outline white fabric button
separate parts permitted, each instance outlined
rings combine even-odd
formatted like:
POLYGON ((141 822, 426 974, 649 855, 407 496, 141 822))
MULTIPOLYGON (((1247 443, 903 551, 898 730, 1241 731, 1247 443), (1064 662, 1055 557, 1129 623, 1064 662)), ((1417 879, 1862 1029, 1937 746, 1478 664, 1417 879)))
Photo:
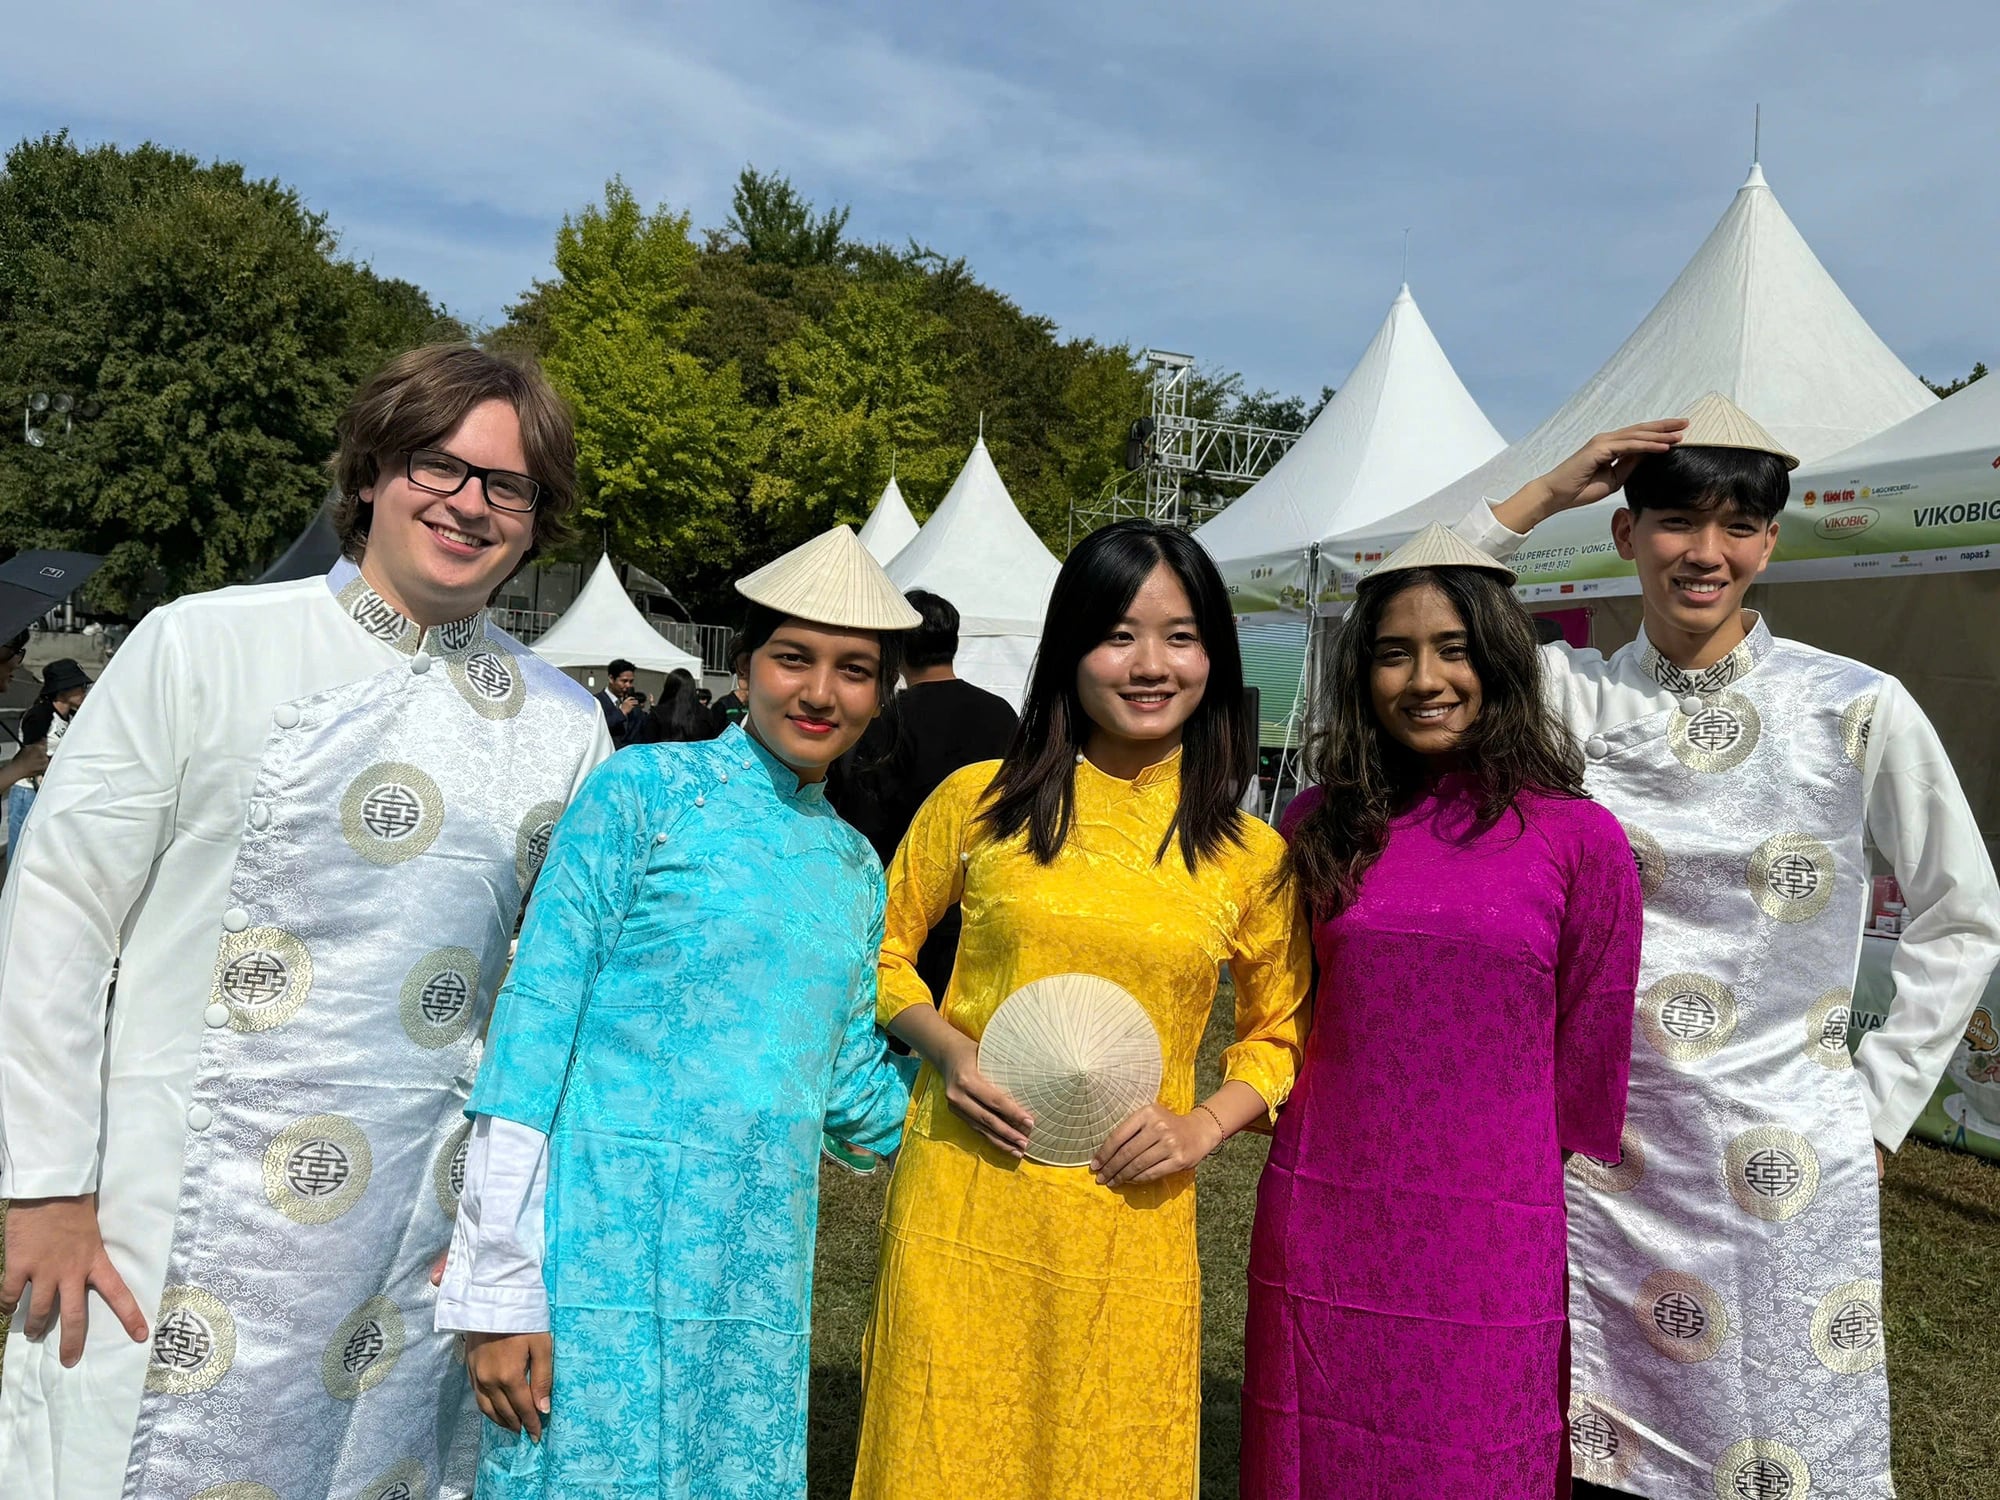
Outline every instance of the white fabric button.
POLYGON ((227 932, 236 933, 244 931, 249 925, 250 920, 248 912, 239 907, 231 907, 223 913, 222 924, 227 932))
POLYGON ((251 802, 248 811, 248 822, 253 829, 260 830, 267 828, 270 822, 270 811, 267 805, 261 802, 251 802))
POLYGON ((1608 755, 1610 746, 1604 738, 1593 736, 1586 743, 1584 747, 1587 757, 1594 760, 1602 759, 1608 755))
POLYGON ((728 780, 728 777, 726 771, 717 771, 719 781, 726 784, 728 780))
POLYGON ((279 728, 288 729, 296 727, 300 721, 300 712, 294 704, 280 704, 274 711, 274 719, 279 728))
POLYGON ((224 1027, 229 1023, 231 1012, 227 1006, 219 1002, 213 1002, 206 1007, 203 1014, 204 1023, 209 1027, 218 1029, 224 1027))
POLYGON ((213 1118, 212 1112, 208 1106, 196 1102, 189 1108, 186 1118, 189 1128, 197 1132, 206 1130, 211 1125, 213 1118))
POLYGON ((1692 717, 1701 711, 1704 706, 1702 698, 1691 694, 1680 699, 1679 708, 1684 715, 1692 717))
POLYGON ((697 807, 705 806, 705 795, 698 795, 694 800, 697 807))
POLYGON ((654 842, 656 846, 664 845, 668 839, 668 835, 663 832, 656 835, 654 842))
POLYGON ((410 668, 413 674, 425 674, 431 669, 432 659, 426 652, 419 651, 411 657, 410 668))

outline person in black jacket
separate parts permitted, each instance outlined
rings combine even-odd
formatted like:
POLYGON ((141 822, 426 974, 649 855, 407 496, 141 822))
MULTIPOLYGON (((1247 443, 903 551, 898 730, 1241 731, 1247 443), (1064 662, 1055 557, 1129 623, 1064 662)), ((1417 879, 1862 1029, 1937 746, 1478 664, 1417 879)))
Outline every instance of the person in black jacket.
MULTIPOLYGON (((1002 757, 1014 735, 1019 718, 1007 700, 956 677, 953 665, 958 648, 960 616, 954 605, 938 595, 919 589, 904 595, 924 620, 905 636, 902 690, 849 754, 837 763, 828 784, 829 799, 846 820, 869 839, 886 867, 919 808, 942 781, 961 767, 1002 757)), ((918 971, 933 995, 943 996, 955 958, 961 916, 955 906, 934 928, 919 957, 918 971)))

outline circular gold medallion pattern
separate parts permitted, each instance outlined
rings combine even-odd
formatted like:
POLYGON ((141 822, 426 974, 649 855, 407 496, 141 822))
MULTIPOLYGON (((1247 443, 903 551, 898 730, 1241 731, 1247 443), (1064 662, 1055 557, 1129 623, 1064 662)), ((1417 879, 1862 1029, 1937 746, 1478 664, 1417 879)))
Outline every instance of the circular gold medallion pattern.
POLYGON ((1806 1013, 1802 1050, 1809 1059, 1830 1070, 1839 1071, 1851 1068, 1852 1060, 1848 1042, 1852 1003, 1851 992, 1844 987, 1825 992, 1806 1013))
POLYGON ((428 954, 412 968, 401 990, 401 1020, 408 1036, 421 1047, 432 1050, 451 1044, 463 1035, 479 1001, 480 964, 478 955, 463 947, 446 947, 428 954))
POLYGON ((1740 764, 1755 748, 1761 736, 1761 720, 1755 707, 1744 695, 1726 691, 1712 696, 1692 716, 1677 709, 1670 715, 1668 744, 1675 757, 1694 771, 1711 774, 1727 771, 1740 764))
POLYGON ((545 859, 557 824, 564 810, 563 802, 551 800, 536 804, 525 814, 517 830, 516 870, 520 893, 525 898, 531 889, 545 859))
POLYGON ((352 1121, 335 1115, 318 1115, 299 1120, 279 1133, 268 1147, 263 1160, 264 1189, 270 1204, 293 1221, 308 1225, 327 1224, 347 1213, 364 1193, 372 1170, 372 1154, 365 1135, 352 1121))
POLYGON ((1821 914, 1830 902, 1834 888, 1834 864, 1832 852, 1824 843, 1795 834, 1781 834, 1766 840, 1754 853, 1747 868, 1750 890, 1761 911, 1776 920, 1790 923, 1807 921, 1821 914))
POLYGON ((1851 764, 1857 769, 1864 769, 1873 721, 1877 706, 1877 694, 1869 693, 1857 698, 1846 707, 1841 715, 1840 728, 1843 750, 1851 764))
POLYGON ((1728 1043, 1737 1026, 1737 1007, 1730 988, 1706 976, 1684 972, 1666 975, 1649 987, 1641 997, 1638 1013, 1639 1027, 1647 1042, 1670 1061, 1681 1065, 1710 1057, 1728 1043))
POLYGON ((1816 1195, 1819 1179, 1819 1166, 1814 1148, 1803 1135, 1781 1126, 1761 1126, 1741 1133, 1730 1142, 1725 1155, 1724 1174, 1731 1195, 1740 1208, 1758 1218, 1778 1222, 1790 1220, 1810 1206, 1816 1195))
POLYGON ((394 1303, 382 1296, 371 1297, 345 1319, 335 1331, 322 1356, 321 1373, 327 1391, 338 1400, 352 1400, 385 1380, 405 1346, 406 1332, 403 1317, 394 1303))
POLYGON ((432 1179, 436 1199, 447 1220, 455 1218, 464 1183, 472 1121, 466 1120, 448 1136, 434 1161, 432 1179))
POLYGON ((436 627, 432 632, 432 640, 438 653, 449 656, 462 656, 472 651, 485 637, 485 617, 476 614, 465 619, 436 627))
POLYGON ((1729 1446, 1717 1462, 1714 1472, 1715 1493, 1719 1500, 1805 1500, 1810 1491, 1809 1469, 1801 1455, 1786 1444, 1768 1439, 1743 1439, 1729 1446))
POLYGON ((1812 1320, 1811 1338, 1815 1355, 1824 1366, 1840 1374, 1860 1374, 1883 1362, 1885 1347, 1880 1285, 1872 1280, 1855 1280, 1835 1288, 1820 1300, 1812 1320))
POLYGON ((506 719, 518 714, 525 700, 525 676, 508 651, 482 648, 462 658, 454 657, 447 660, 447 671, 462 697, 481 716, 491 719, 506 719))
POLYGON ((1644 1339, 1659 1353, 1680 1363, 1700 1363, 1713 1357, 1719 1351, 1727 1332, 1727 1318, 1719 1295, 1701 1279, 1679 1272, 1660 1270, 1649 1275, 1641 1285, 1632 1307, 1644 1339))
POLYGON ((1667 859, 1664 849, 1652 835, 1633 824, 1625 823, 1623 827, 1632 849, 1644 900, 1651 901, 1657 897, 1665 882, 1667 871, 1667 859))
POLYGON ((280 1026, 295 1016, 309 997, 313 981, 313 965, 306 946, 295 936, 276 927, 253 927, 237 933, 225 933, 219 947, 211 998, 225 1006, 230 1014, 229 1027, 239 1032, 260 1032, 280 1026))
POLYGON ((1641 1440, 1619 1413, 1584 1394, 1572 1392, 1569 1409, 1568 1436, 1574 1475, 1579 1479, 1602 1485, 1616 1486, 1628 1477, 1641 1451, 1641 1440))
POLYGON ((201 1288, 183 1285, 167 1287, 162 1295, 145 1380, 147 1391, 169 1395, 187 1395, 205 1391, 217 1384, 231 1368, 236 1350, 236 1330, 232 1316, 217 1298, 201 1288))
POLYGON ((388 868, 422 854, 432 845, 442 827, 445 804, 433 778, 416 766, 385 761, 369 768, 351 782, 341 802, 342 831, 355 851, 372 863, 388 868))
POLYGON ((1599 1191, 1612 1194, 1624 1193, 1637 1186, 1645 1171, 1644 1147, 1634 1127, 1628 1120, 1621 1133, 1619 1163, 1612 1165, 1580 1153, 1573 1155, 1567 1164, 1568 1174, 1580 1182, 1599 1191))
POLYGON ((399 1463, 371 1481, 355 1494, 354 1500, 427 1500, 430 1493, 428 1475, 424 1465, 418 1460, 410 1459, 399 1463))

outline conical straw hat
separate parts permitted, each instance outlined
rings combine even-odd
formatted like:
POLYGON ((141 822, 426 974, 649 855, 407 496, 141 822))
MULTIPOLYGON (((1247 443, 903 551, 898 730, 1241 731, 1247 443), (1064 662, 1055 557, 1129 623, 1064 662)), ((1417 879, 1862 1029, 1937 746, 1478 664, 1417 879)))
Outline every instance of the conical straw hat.
POLYGON ((1511 585, 1517 576, 1502 563, 1476 548, 1441 523, 1432 523, 1371 570, 1367 577, 1372 578, 1396 571, 1430 568, 1457 567, 1471 568, 1495 574, 1511 585))
POLYGON ((903 630, 919 625, 922 617, 907 601, 850 527, 840 524, 736 582, 735 589, 746 598, 793 618, 850 629, 903 630))
POLYGON ((1128 1114, 1158 1099, 1163 1067, 1160 1037, 1145 1010, 1128 992, 1110 981, 1086 974, 1061 974, 1028 983, 1008 997, 988 1021, 979 1044, 979 1070, 1025 1105, 1036 1119, 1025 1155, 1045 1165, 1085 1166, 1111 1132, 1128 1114))
POLYGON ((1681 446, 1733 448, 1768 453, 1780 458, 1788 471, 1798 468, 1799 460, 1777 443, 1763 427, 1723 394, 1712 391, 1701 397, 1681 414, 1688 424, 1681 437, 1681 446))

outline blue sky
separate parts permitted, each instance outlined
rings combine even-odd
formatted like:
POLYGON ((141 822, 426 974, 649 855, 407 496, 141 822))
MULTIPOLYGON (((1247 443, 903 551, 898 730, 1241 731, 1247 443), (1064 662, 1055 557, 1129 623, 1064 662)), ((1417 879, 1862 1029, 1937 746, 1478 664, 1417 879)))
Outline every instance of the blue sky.
POLYGON ((1989 0, 1889 6, 1870 0, 1617 0, 1188 5, 1165 0, 958 5, 737 0, 714 5, 346 0, 337 7, 280 0, 71 1, 11 9, 0 44, 0 132, 9 140, 65 125, 88 141, 156 141, 281 177, 332 218, 349 254, 424 286, 462 315, 490 322, 547 265, 555 227, 616 172, 644 199, 691 210, 697 226, 720 224, 741 165, 781 171, 817 201, 851 203, 857 236, 927 242, 1071 333, 1185 350, 1258 386, 1311 394, 1345 375, 1394 295, 1408 226, 1413 292, 1474 395, 1510 438, 1541 420, 1624 339, 1721 214, 1750 163, 1752 103, 1764 105, 1763 164, 1780 201, 1864 315, 1913 370, 1937 378, 2000 356, 2000 32, 1989 0))

